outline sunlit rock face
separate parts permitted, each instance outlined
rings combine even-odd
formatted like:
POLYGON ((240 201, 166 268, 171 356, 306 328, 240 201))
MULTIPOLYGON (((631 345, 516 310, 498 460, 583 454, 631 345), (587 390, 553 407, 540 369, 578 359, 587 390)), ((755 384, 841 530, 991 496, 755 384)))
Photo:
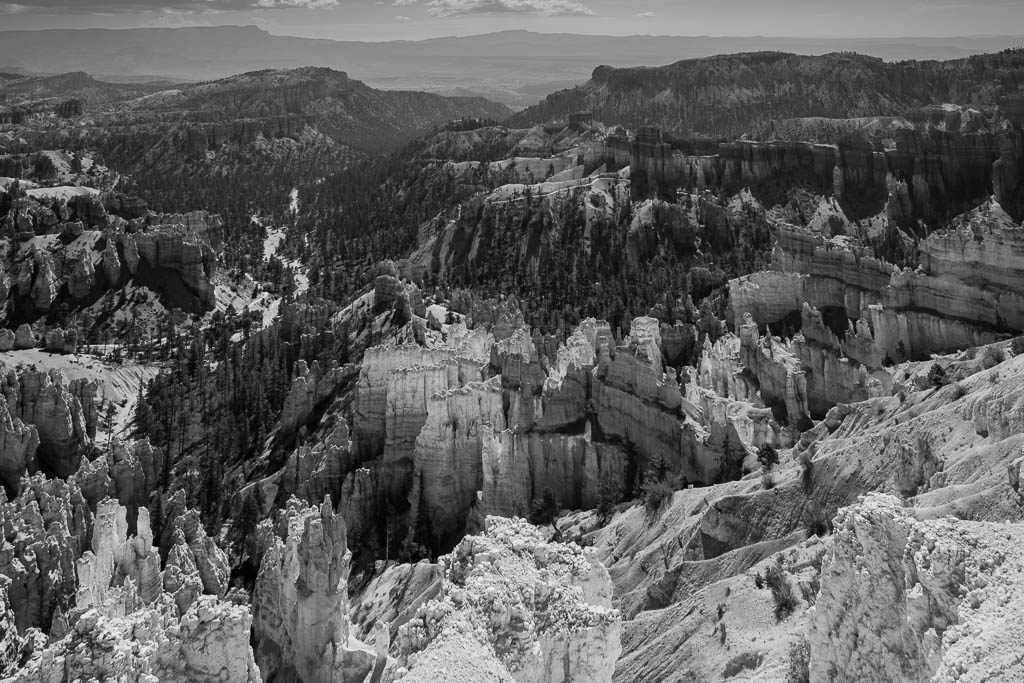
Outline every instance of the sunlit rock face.
MULTIPOLYGON (((46 501, 51 522, 48 532, 83 535, 87 521, 91 532, 91 547, 73 561, 75 600, 60 599, 50 625, 50 641, 35 649, 10 680, 22 682, 71 678, 113 679, 143 683, 158 680, 235 681, 241 683, 261 680, 249 642, 252 619, 248 608, 223 601, 216 595, 204 594, 203 572, 211 566, 210 557, 219 553, 221 563, 227 563, 222 552, 197 541, 206 534, 193 531, 195 555, 187 544, 173 547, 163 571, 145 507, 138 511, 137 534, 129 534, 126 508, 107 498, 98 504, 94 518, 84 505, 77 505, 69 494, 55 500, 37 496, 44 491, 33 485, 15 503, 27 504, 26 511, 40 510, 37 501, 46 501), (77 510, 74 516, 52 516, 56 510, 77 510), (181 590, 189 584, 194 590, 181 590)), ((68 554, 75 554, 79 539, 72 535, 66 545, 68 554)), ((179 516, 173 520, 178 533, 191 524, 179 516)), ((3 618, 17 617, 19 609, 13 602, 3 618)), ((48 575, 58 577, 59 565, 53 564, 48 575)))
POLYGON ((1019 659, 1011 655, 1013 634, 1021 629, 1019 603, 1024 599, 1017 575, 1022 567, 1018 525, 971 522, 949 519, 920 522, 893 497, 872 495, 862 503, 840 511, 835 521, 835 534, 822 568, 821 589, 810 635, 812 678, 844 681, 893 679, 919 681, 975 677, 1011 679, 1024 675, 1019 659))
MULTIPOLYGON (((423 343, 386 344, 367 350, 355 393, 351 456, 341 456, 349 470, 341 486, 341 511, 354 538, 364 539, 374 528, 374 520, 392 505, 407 509, 404 525, 392 530, 401 541, 439 549, 452 547, 464 534, 478 528, 485 515, 527 515, 535 502, 549 491, 564 509, 595 507, 601 499, 622 497, 649 464, 660 460, 683 481, 698 484, 736 476, 749 449, 739 433, 762 442, 780 443, 779 428, 766 411, 755 418, 747 411, 703 411, 684 397, 676 371, 665 366, 661 322, 647 317, 634 320, 629 335, 617 346, 606 321, 584 320, 561 345, 529 332, 516 317, 480 311, 474 314, 493 323, 469 332, 461 322, 446 324, 423 343), (429 521, 429 538, 416 537, 426 529, 422 517, 429 521)), ((294 467, 313 467, 314 450, 298 449, 294 467)))
POLYGON ((750 314, 759 324, 775 325, 807 303, 818 310, 842 310, 849 319, 868 321, 879 354, 896 362, 988 343, 1000 339, 1000 330, 1024 330, 1024 301, 1012 285, 1024 266, 1024 251, 1019 244, 1021 229, 996 205, 989 204, 961 217, 953 228, 933 233, 920 244, 921 267, 915 270, 901 269, 876 258, 873 251, 844 238, 828 239, 802 228, 783 227, 773 256, 773 269, 734 280, 729 284, 734 325, 741 325, 744 314, 750 314))
POLYGON ((373 667, 377 655, 349 634, 347 582, 351 555, 347 547, 346 530, 343 518, 335 514, 329 498, 320 507, 306 507, 293 498, 287 509, 278 514, 276 535, 261 564, 253 601, 253 629, 257 661, 264 678, 270 680, 295 678, 314 683, 341 680, 362 680, 373 667))
POLYGON ((452 554, 441 559, 447 570, 439 595, 424 605, 399 631, 394 645, 400 663, 399 680, 415 681, 480 680, 523 681, 610 681, 620 650, 619 613, 611 607, 611 583, 607 572, 590 552, 573 545, 546 542, 540 531, 522 520, 488 518, 485 533, 463 539, 452 554))

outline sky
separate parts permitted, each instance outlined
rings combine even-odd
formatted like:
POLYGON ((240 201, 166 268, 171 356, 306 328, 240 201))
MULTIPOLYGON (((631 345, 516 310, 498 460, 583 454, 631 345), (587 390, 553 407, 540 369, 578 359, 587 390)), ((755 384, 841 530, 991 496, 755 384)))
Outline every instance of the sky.
POLYGON ((451 35, 471 35, 511 29, 603 35, 696 35, 826 37, 955 36, 1024 33, 1024 0, 20 0, 16 2, 0 0, 0 30, 59 28, 117 28, 198 25, 257 25, 275 34, 350 40, 418 39, 451 35))

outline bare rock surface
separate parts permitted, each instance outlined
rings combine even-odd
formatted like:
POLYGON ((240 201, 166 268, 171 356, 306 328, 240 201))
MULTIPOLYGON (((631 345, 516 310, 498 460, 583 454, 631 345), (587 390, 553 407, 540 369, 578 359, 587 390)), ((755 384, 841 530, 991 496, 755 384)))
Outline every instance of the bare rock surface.
POLYGON ((329 498, 319 507, 308 507, 293 499, 277 520, 277 536, 263 558, 254 596, 254 633, 258 664, 266 679, 294 678, 311 683, 341 680, 362 680, 374 666, 377 655, 350 634, 347 586, 350 557, 346 542, 346 530, 343 518, 335 514, 329 498))
MULTIPOLYGON (((114 679, 147 683, 157 680, 236 681, 261 681, 249 644, 251 617, 248 608, 223 602, 213 595, 198 596, 184 607, 164 589, 158 548, 154 546, 147 509, 140 509, 137 535, 128 535, 127 509, 108 499, 98 505, 92 532, 91 548, 75 562, 77 596, 71 608, 54 618, 64 626, 54 630, 51 641, 33 653, 30 659, 13 674, 12 681, 60 680, 69 674, 74 678, 114 679)), ((50 529, 68 528, 69 519, 51 525, 50 529)), ((75 552, 69 543, 67 552, 75 552)))
POLYGON ((822 585, 811 633, 811 677, 841 681, 870 680, 1014 680, 1024 675, 1024 669, 1014 648, 1023 626, 1019 604, 1024 600, 1024 589, 1017 576, 1024 566, 1020 525, 970 522, 949 518, 919 521, 893 497, 871 496, 862 504, 842 510, 835 520, 835 533, 822 569, 822 585))
POLYGON ((565 682, 577 680, 610 681, 619 650, 619 615, 611 606, 611 585, 605 570, 588 552, 576 546, 547 542, 540 531, 522 520, 489 518, 485 535, 466 537, 451 555, 445 557, 446 573, 440 596, 421 607, 416 617, 400 628, 395 646, 400 654, 397 680, 410 681, 472 680, 565 682))

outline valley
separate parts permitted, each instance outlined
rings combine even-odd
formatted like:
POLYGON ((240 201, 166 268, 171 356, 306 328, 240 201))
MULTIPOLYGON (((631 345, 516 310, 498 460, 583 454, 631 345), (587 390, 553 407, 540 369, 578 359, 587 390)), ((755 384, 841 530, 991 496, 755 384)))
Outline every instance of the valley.
POLYGON ((520 111, 480 98, 377 90, 337 70, 315 67, 253 71, 193 85, 111 84, 87 76, 6 78, 0 85, 0 529, 0 680, 387 681, 898 681, 1017 680, 1021 677, 1024 425, 1024 49, 938 61, 897 62, 843 52, 814 57, 771 52, 695 58, 653 68, 596 67, 590 81, 520 111))

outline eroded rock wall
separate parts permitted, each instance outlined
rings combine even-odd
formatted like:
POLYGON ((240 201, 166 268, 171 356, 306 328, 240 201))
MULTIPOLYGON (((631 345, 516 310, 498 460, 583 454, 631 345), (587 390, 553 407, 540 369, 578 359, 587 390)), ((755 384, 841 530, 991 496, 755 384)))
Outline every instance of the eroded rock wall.
POLYGON ((276 536, 263 558, 254 594, 253 625, 257 661, 264 677, 269 680, 297 678, 308 683, 329 682, 339 680, 363 680, 373 667, 377 655, 350 636, 348 617, 348 578, 350 557, 344 519, 335 514, 329 497, 318 507, 307 507, 294 500, 278 515, 276 536))

